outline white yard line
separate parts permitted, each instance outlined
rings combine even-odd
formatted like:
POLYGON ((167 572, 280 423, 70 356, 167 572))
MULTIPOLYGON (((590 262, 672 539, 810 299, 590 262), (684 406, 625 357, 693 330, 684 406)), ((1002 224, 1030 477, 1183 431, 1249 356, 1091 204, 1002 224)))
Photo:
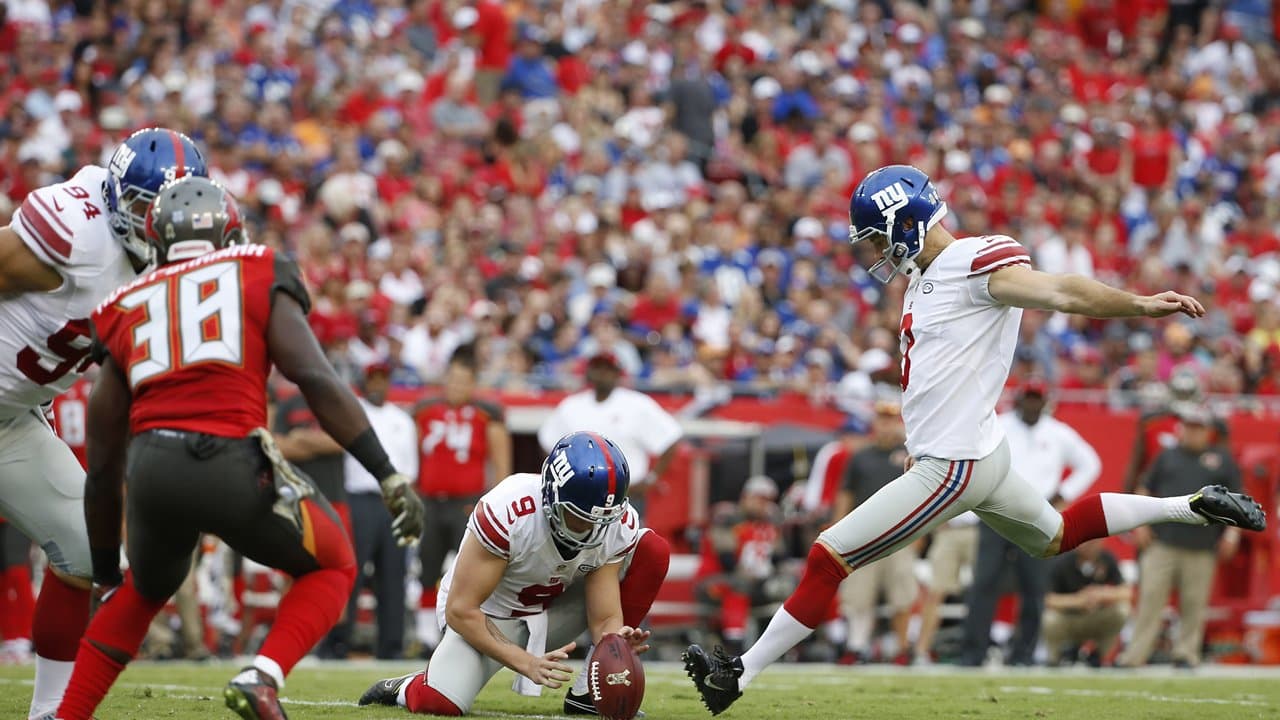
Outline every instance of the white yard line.
POLYGON ((998 691, 1005 693, 1019 693, 1046 696, 1061 695, 1066 696, 1137 699, 1156 702, 1165 702, 1183 704, 1233 705, 1265 707, 1271 704, 1266 702, 1241 698, 1216 698, 1189 696, 1170 696, 1140 691, 1081 689, 1062 689, 1039 686, 999 686, 998 691))

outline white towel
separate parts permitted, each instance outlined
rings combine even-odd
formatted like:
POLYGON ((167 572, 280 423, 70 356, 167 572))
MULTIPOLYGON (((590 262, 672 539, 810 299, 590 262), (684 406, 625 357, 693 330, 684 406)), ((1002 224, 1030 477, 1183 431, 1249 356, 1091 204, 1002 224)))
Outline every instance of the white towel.
MULTIPOLYGON (((546 654, 546 645, 549 621, 547 611, 519 619, 525 623, 529 634, 526 649, 529 653, 539 658, 546 654)), ((537 697, 541 695, 543 687, 523 675, 517 675, 512 687, 513 691, 521 695, 537 697)))

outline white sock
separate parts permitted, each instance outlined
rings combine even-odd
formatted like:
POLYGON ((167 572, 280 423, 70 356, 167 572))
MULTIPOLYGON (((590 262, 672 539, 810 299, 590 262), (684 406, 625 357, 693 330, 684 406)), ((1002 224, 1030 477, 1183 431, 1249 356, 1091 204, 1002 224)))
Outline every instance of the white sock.
POLYGON ((410 683, 418 681, 418 677, 416 676, 404 683, 402 683, 397 693, 396 702, 398 706, 407 708, 407 688, 409 687, 410 683))
POLYGON ((588 667, 590 660, 592 648, 588 648, 587 658, 584 662, 582 669, 575 679, 571 689, 571 694, 580 696, 588 694, 588 667))
POLYGON ((277 662, 263 655, 257 655, 252 662, 252 667, 269 676, 275 681, 277 691, 283 690, 285 683, 284 672, 277 662))
POLYGON ((739 691, 744 690, 747 686, 760 672, 773 663, 789 650, 809 636, 814 631, 798 621, 783 608, 776 613, 759 639, 748 651, 741 656, 744 672, 739 681, 739 691))
POLYGON ((28 717, 35 719, 54 713, 60 704, 74 668, 74 661, 56 661, 36 655, 35 664, 35 678, 33 694, 28 717))
POLYGON ((1109 534, 1113 535, 1129 531, 1137 527, 1163 522, 1175 522, 1193 525, 1204 525, 1208 523, 1207 519, 1192 510, 1189 504, 1189 495, 1161 498, 1127 494, 1111 493, 1101 493, 1100 495, 1109 534))

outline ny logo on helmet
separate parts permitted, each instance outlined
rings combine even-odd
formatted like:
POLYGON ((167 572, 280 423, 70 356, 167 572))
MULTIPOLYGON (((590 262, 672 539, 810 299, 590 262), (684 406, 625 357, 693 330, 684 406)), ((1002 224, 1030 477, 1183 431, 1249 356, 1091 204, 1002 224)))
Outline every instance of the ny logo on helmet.
POLYGON ((900 183, 895 183, 872 195, 872 199, 876 204, 879 210, 889 218, 899 209, 905 206, 908 202, 908 198, 900 183))
POLYGON ((573 469, 565 451, 561 451, 550 458, 549 469, 557 487, 562 487, 570 480, 573 475, 573 469))
POLYGON ((113 155, 110 162, 110 169, 116 177, 121 177, 125 174, 135 158, 137 153, 126 145, 120 145, 113 155))

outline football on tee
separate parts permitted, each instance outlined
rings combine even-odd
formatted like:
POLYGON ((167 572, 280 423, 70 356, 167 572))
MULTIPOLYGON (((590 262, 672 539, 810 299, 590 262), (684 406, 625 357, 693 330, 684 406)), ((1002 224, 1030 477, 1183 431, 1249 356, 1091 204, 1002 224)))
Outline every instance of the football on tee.
POLYGON ((595 648, 587 665, 588 679, 588 690, 600 717, 606 720, 631 720, 638 712, 643 699, 645 684, 644 672, 639 658, 628 641, 614 632, 603 636, 595 648))

